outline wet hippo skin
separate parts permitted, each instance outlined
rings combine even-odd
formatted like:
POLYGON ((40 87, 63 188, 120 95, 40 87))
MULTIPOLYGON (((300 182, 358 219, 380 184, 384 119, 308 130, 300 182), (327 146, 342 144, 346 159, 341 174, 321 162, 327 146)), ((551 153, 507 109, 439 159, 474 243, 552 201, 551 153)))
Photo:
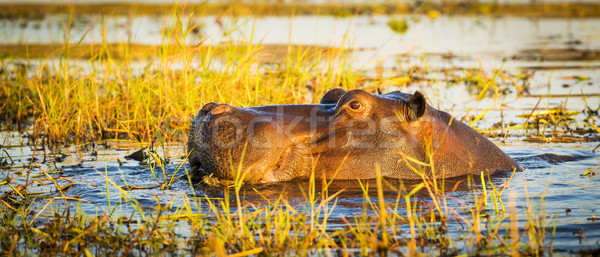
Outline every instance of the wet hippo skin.
POLYGON ((346 91, 337 87, 326 93, 318 104, 273 105, 249 107, 233 107, 227 104, 208 103, 199 112, 192 122, 188 142, 189 162, 192 169, 191 173, 193 180, 199 180, 206 176, 227 180, 241 179, 247 182, 275 182, 308 177, 314 172, 315 178, 340 179, 370 179, 376 176, 376 164, 380 167, 382 176, 414 180, 427 177, 447 178, 471 174, 490 173, 523 169, 517 163, 486 138, 467 125, 453 118, 450 114, 435 109, 427 104, 425 97, 419 92, 408 94, 397 91, 379 95, 371 94, 363 90, 346 91))

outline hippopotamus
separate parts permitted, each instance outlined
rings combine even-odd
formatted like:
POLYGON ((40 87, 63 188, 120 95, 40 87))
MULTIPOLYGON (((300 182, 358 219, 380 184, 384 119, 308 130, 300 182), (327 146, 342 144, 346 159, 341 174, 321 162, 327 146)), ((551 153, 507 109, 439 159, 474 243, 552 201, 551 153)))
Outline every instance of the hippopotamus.
POLYGON ((239 107, 211 102, 204 105, 192 122, 187 147, 192 179, 197 180, 207 176, 228 181, 240 180, 244 182, 259 183, 277 182, 309 177, 331 179, 373 179, 380 174, 384 177, 417 180, 424 177, 451 178, 470 174, 477 175, 482 173, 491 174, 500 171, 522 170, 521 166, 488 139, 469 126, 443 111, 438 110, 429 105, 424 95, 417 90, 413 95, 396 91, 383 94, 373 94, 360 89, 348 91, 338 88, 326 92, 318 104, 297 104, 239 107))

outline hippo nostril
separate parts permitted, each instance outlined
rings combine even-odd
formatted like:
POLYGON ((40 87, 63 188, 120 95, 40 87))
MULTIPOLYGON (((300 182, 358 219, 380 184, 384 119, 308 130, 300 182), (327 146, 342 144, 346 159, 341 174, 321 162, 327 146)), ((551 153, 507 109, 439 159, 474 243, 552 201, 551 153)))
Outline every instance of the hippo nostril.
POLYGON ((227 104, 220 104, 211 109, 208 113, 212 115, 218 115, 224 113, 229 113, 233 111, 233 107, 227 104))
POLYGON ((202 107, 200 111, 201 115, 207 115, 211 109, 212 110, 215 106, 219 105, 217 103, 213 102, 209 102, 202 107))

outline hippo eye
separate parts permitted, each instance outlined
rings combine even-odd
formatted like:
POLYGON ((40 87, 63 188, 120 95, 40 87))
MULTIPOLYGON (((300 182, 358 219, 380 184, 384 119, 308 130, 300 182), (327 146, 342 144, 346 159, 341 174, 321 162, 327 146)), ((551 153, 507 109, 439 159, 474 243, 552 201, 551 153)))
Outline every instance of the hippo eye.
POLYGON ((362 104, 360 102, 356 101, 352 101, 349 105, 352 109, 356 110, 362 107, 362 104))

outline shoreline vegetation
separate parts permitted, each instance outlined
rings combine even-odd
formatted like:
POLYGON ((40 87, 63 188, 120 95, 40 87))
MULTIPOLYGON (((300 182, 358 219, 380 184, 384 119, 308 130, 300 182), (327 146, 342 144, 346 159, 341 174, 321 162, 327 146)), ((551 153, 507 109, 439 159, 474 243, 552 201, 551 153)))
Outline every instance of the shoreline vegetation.
POLYGON ((179 4, 146 3, 90 3, 68 4, 14 3, 0 3, 0 19, 14 19, 18 18, 41 19, 50 14, 61 14, 90 15, 98 14, 107 15, 169 15, 175 7, 183 13, 193 13, 200 16, 225 15, 244 16, 248 15, 263 16, 329 15, 344 17, 358 15, 388 15, 419 14, 437 17, 441 15, 475 15, 508 16, 521 16, 534 18, 549 17, 572 18, 583 18, 600 17, 600 5, 592 3, 572 3, 567 1, 556 3, 541 3, 533 1, 517 4, 484 3, 476 1, 452 1, 437 3, 418 1, 411 3, 400 2, 386 3, 346 3, 342 4, 332 3, 315 4, 307 3, 243 3, 235 1, 231 3, 179 4))
MULTIPOLYGON (((360 88, 373 92, 391 85, 399 87, 416 84, 436 90, 437 83, 442 82, 450 86, 462 83, 480 100, 484 97, 499 99, 505 91, 517 92, 517 96, 527 96, 530 76, 526 74, 453 68, 437 71, 444 74, 445 81, 431 79, 430 67, 412 67, 396 72, 390 77, 382 76, 379 68, 374 71, 357 70, 351 66, 353 49, 348 49, 346 43, 332 47, 285 44, 252 44, 250 39, 216 45, 204 45, 188 46, 186 37, 194 35, 197 26, 191 18, 196 15, 268 15, 334 14, 334 10, 352 15, 370 13, 425 13, 429 16, 468 13, 492 13, 517 14, 502 8, 513 8, 523 14, 534 9, 551 16, 558 8, 565 14, 583 8, 578 17, 589 15, 600 6, 591 4, 530 4, 503 6, 472 2, 460 4, 455 3, 433 4, 427 2, 417 7, 401 3, 393 5, 354 5, 264 4, 254 6, 246 3, 191 5, 179 6, 173 5, 103 4, 57 5, 4 4, 0 11, 0 17, 25 19, 43 18, 46 13, 72 13, 68 23, 77 15, 96 13, 140 15, 153 13, 168 15, 174 24, 160 31, 163 41, 160 45, 146 45, 123 43, 10 44, 0 45, 0 102, 0 128, 5 129, 33 125, 34 134, 41 133, 46 144, 77 142, 111 139, 133 139, 144 142, 157 141, 185 141, 190 121, 204 103, 211 101, 229 103, 236 106, 311 103, 333 86, 348 89, 360 88), (85 62, 85 68, 79 64, 75 60, 85 62), (480 12, 485 5, 487 12, 480 12)), ((550 115, 531 113, 525 124, 501 124, 484 133, 488 136, 503 137, 522 130, 527 139, 546 142, 562 139, 573 142, 572 131, 598 132, 595 127, 578 128, 573 116, 559 110, 550 115), (550 133, 559 131, 565 138, 550 133)), ((593 49, 550 55, 585 60, 599 58, 593 49)), ((544 52, 523 54, 538 59, 546 59, 544 52)), ((593 141, 599 137, 577 136, 576 140, 593 141)), ((596 106, 588 106, 588 115, 597 114, 596 106)), ((485 116, 486 111, 468 122, 472 124, 485 116)), ((71 26, 65 26, 64 34, 69 36, 71 26)))

